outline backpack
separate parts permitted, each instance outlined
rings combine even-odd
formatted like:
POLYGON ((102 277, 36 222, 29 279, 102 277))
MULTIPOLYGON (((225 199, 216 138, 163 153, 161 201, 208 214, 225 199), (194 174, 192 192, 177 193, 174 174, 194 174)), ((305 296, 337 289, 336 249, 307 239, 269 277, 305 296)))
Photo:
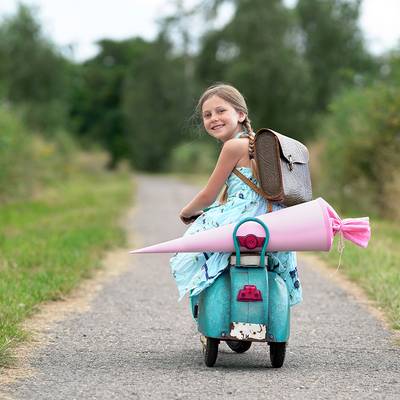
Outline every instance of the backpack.
POLYGON ((268 201, 281 203, 286 206, 291 206, 312 200, 312 191, 310 174, 309 169, 309 153, 307 147, 298 141, 274 131, 271 129, 262 128, 255 134, 255 152, 254 156, 258 169, 259 181, 261 188, 258 187, 236 169, 232 172, 268 201))

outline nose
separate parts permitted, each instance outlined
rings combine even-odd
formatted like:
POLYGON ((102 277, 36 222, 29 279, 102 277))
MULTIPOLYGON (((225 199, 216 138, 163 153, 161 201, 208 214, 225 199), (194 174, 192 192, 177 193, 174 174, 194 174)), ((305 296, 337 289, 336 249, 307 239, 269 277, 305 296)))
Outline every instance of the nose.
POLYGON ((213 122, 217 120, 218 120, 217 114, 215 113, 214 112, 211 116, 211 122, 213 122))

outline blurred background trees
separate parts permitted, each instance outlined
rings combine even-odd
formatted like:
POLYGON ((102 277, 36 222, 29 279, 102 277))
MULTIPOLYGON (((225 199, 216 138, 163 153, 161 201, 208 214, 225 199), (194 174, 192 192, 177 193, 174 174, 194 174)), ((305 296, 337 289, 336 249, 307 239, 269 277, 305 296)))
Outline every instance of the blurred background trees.
MULTIPOLYGON (((230 82, 243 92, 248 102, 253 128, 270 127, 303 141, 311 147, 315 192, 348 208, 351 203, 361 212, 373 210, 377 215, 392 216, 397 215, 393 202, 400 190, 399 163, 398 159, 400 123, 397 113, 400 103, 400 59, 398 50, 378 58, 369 53, 358 25, 361 0, 298 0, 293 8, 287 8, 281 0, 206 0, 186 10, 181 1, 176 1, 176 11, 161 22, 158 36, 151 42, 138 37, 120 41, 105 38, 98 43, 99 51, 96 56, 81 63, 74 62, 45 36, 33 10, 21 4, 16 14, 0 22, 0 126, 5 127, 7 134, 0 133, 0 162, 14 157, 16 170, 34 155, 25 148, 33 132, 39 133, 57 148, 66 148, 71 137, 85 148, 100 147, 109 153, 108 167, 112 169, 126 159, 134 169, 149 171, 177 171, 197 173, 209 172, 219 149, 206 135, 199 135, 198 120, 193 114, 198 97, 207 86, 218 81, 230 82), (232 18, 223 26, 215 27, 214 21, 225 2, 233 7, 232 18), (201 19, 202 35, 196 36, 191 28, 194 18, 201 19)), ((0 173, 6 183, 6 168, 0 173)), ((18 174, 9 167, 10 176, 18 174)))
POLYGON ((358 25, 359 12, 361 0, 352 1, 340 0, 335 1, 315 0, 299 0, 296 7, 297 15, 301 31, 304 54, 306 61, 310 67, 313 78, 313 109, 317 112, 325 111, 327 106, 334 95, 339 93, 343 89, 352 85, 365 83, 376 74, 379 62, 372 57, 366 50, 364 40, 358 25))
POLYGON ((202 49, 198 57, 198 77, 207 84, 217 81, 229 81, 245 95, 248 102, 254 129, 266 126, 275 127, 277 131, 288 132, 303 140, 307 139, 311 126, 311 120, 307 114, 311 105, 311 72, 298 45, 298 36, 293 12, 285 7, 280 0, 236 1, 235 12, 231 21, 219 31, 207 33, 204 39, 202 49))
POLYGON ((68 116, 68 88, 71 79, 70 68, 70 63, 48 39, 43 36, 41 28, 33 11, 24 5, 20 5, 16 15, 4 21, 0 26, 0 83, 2 97, 10 104, 17 107, 30 127, 46 132, 65 126, 68 116))

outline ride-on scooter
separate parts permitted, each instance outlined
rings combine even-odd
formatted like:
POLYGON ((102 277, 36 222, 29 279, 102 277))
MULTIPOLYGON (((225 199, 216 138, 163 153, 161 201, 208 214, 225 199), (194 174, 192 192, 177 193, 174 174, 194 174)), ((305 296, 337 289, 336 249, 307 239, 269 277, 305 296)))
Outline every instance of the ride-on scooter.
POLYGON ((255 218, 246 218, 237 224, 233 232, 235 251, 231 256, 229 268, 220 275, 213 284, 198 295, 192 298, 192 311, 202 337, 205 364, 209 367, 214 366, 218 355, 218 349, 220 341, 225 341, 232 350, 238 353, 242 353, 248 350, 253 342, 267 342, 270 348, 270 360, 273 367, 280 368, 284 363, 286 348, 290 330, 290 317, 289 294, 284 280, 268 266, 268 257, 266 250, 269 239, 269 231, 264 222, 255 218), (265 238, 249 234, 245 236, 237 236, 238 228, 249 220, 259 223, 265 230, 265 238), (262 246, 261 252, 240 252, 240 247, 252 250, 262 246))

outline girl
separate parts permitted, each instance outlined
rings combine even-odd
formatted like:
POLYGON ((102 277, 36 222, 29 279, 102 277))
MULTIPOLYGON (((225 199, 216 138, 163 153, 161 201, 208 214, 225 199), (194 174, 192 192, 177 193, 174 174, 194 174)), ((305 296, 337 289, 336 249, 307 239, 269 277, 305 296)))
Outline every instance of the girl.
MULTIPOLYGON (((223 144, 217 163, 206 185, 180 212, 180 219, 186 224, 193 223, 184 235, 190 235, 205 230, 237 222, 244 218, 265 214, 267 210, 267 201, 231 172, 236 168, 250 180, 257 185, 257 167, 253 158, 254 144, 254 133, 251 126, 246 103, 240 92, 232 86, 224 84, 219 84, 210 87, 205 91, 199 100, 196 110, 200 113, 206 132, 223 144), (225 191, 220 202, 215 200, 226 183, 225 191)), ((228 265, 228 261, 231 253, 177 253, 170 260, 173 275, 176 281, 181 299, 188 291, 191 296, 195 296, 212 284, 228 265)), ((289 291, 291 305, 299 303, 302 299, 301 288, 297 273, 295 252, 273 252, 268 258, 269 268, 280 274, 285 281, 289 291)), ((274 202, 271 210, 277 210, 284 207, 274 202)))

